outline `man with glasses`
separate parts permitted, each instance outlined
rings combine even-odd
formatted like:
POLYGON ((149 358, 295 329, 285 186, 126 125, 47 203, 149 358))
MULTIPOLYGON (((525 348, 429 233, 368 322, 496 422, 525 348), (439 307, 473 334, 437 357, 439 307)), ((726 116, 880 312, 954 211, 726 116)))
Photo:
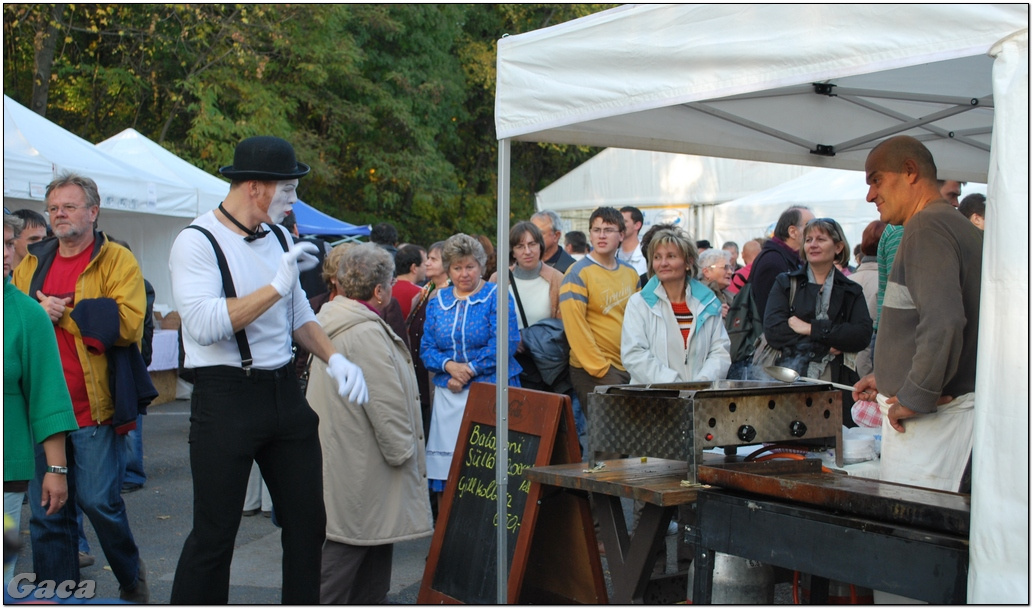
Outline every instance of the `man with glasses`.
POLYGON ((611 207, 600 207, 591 214, 589 235, 593 250, 567 270, 560 288, 560 311, 570 348, 570 377, 590 426, 591 415, 586 397, 599 385, 627 384, 631 377, 621 363, 621 333, 625 307, 630 297, 638 289, 639 275, 631 266, 617 258, 617 253, 624 236, 624 220, 620 212, 611 207))
POLYGON ((39 301, 53 323, 65 376, 79 429, 67 435, 67 468, 48 462, 41 449, 36 452, 36 475, 29 486, 30 523, 34 568, 39 580, 79 581, 78 534, 74 501, 92 524, 112 571, 120 583, 120 599, 145 604, 149 599, 146 570, 130 529, 126 509, 120 493, 125 460, 125 438, 112 425, 116 412, 109 381, 109 359, 97 336, 105 330, 116 335, 114 347, 136 345, 142 338, 146 305, 144 280, 133 254, 93 228, 100 211, 100 199, 96 183, 88 177, 68 173, 48 184, 44 202, 55 237, 32 246, 14 274, 15 286, 39 301), (48 506, 41 504, 41 480, 51 475, 68 475, 68 501, 57 513, 47 516, 48 506), (112 302, 116 309, 101 309, 112 302), (77 314, 90 310, 90 316, 77 314))

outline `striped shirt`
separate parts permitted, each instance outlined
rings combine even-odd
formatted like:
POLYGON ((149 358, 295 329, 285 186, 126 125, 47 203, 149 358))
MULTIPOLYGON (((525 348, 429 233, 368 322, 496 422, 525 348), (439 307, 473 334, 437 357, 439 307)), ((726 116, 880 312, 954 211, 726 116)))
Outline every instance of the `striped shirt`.
POLYGON ((569 267, 561 284, 559 306, 565 331, 570 347, 570 365, 584 370, 596 378, 603 377, 611 367, 624 371, 621 359, 621 334, 625 307, 630 296, 638 290, 639 275, 629 264, 618 260, 616 268, 610 269, 597 263, 591 254, 569 267))
POLYGON ((683 337, 685 347, 688 347, 688 341, 694 322, 694 317, 692 313, 689 309, 686 302, 676 303, 672 302, 671 305, 676 322, 683 337))

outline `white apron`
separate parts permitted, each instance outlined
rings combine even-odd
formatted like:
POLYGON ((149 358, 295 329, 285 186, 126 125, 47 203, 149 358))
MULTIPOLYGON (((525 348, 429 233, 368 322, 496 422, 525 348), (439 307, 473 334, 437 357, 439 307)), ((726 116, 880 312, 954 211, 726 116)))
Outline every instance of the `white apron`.
POLYGON ((882 429, 881 480, 939 490, 957 492, 973 447, 974 403, 974 393, 967 393, 938 408, 936 412, 903 420, 906 433, 900 433, 890 426, 887 415, 889 408, 886 395, 878 394, 877 398, 883 418, 882 429))
POLYGON ((446 388, 435 387, 432 407, 431 426, 426 447, 426 466, 428 480, 447 480, 469 393, 469 385, 462 392, 454 393, 446 388))

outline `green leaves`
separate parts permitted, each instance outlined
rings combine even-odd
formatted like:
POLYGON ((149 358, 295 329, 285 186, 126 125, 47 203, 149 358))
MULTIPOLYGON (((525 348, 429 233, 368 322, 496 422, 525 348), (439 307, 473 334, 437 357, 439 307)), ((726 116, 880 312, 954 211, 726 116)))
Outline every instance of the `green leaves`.
MULTIPOLYGON (((494 126, 495 42, 501 35, 525 32, 601 10, 603 5, 359 4, 166 5, 113 4, 44 5, 8 4, 4 5, 4 87, 7 94, 27 104, 35 95, 45 100, 39 106, 51 120, 91 141, 100 141, 130 126, 211 173, 231 160, 237 142, 253 134, 273 134, 292 141, 299 158, 314 169, 300 184, 300 198, 329 213, 353 223, 393 222, 404 240, 428 244, 459 231, 494 235, 497 160, 494 126), (50 83, 49 94, 32 80, 37 71, 50 83)), ((529 217, 536 192, 594 154, 590 148, 514 144, 512 206, 515 220, 529 217)))

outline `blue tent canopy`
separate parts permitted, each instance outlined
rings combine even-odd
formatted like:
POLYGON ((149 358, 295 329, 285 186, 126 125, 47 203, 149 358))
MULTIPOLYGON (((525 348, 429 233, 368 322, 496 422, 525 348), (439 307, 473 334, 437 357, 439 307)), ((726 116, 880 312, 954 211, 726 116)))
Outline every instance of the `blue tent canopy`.
POLYGON ((316 209, 298 199, 293 206, 293 211, 295 215, 299 234, 304 235, 359 236, 368 236, 371 231, 370 225, 357 226, 337 219, 316 209))

